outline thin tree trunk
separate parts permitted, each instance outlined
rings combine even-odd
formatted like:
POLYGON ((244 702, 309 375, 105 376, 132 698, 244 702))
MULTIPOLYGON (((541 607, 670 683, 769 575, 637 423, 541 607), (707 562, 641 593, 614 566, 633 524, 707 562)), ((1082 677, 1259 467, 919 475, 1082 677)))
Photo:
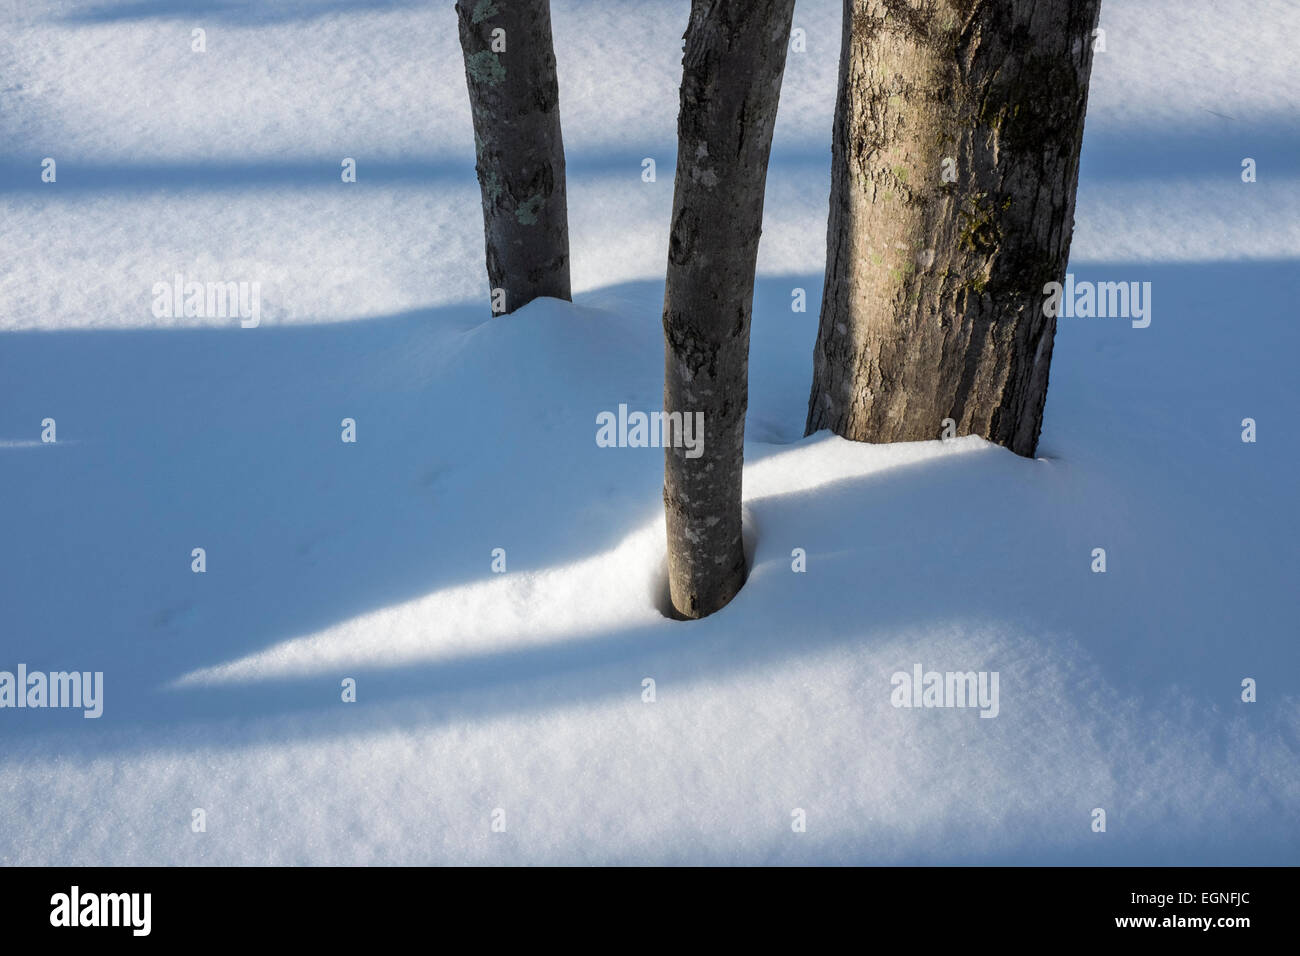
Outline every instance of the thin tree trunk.
POLYGON ((685 45, 678 125, 679 140, 663 320, 665 336, 665 409, 668 413, 703 414, 704 452, 692 459, 685 448, 666 445, 664 496, 667 526, 669 583, 672 604, 684 617, 699 618, 720 609, 739 591, 746 574, 741 522, 741 486, 749 337, 756 256, 761 229, 766 173, 792 16, 793 0, 693 0, 685 45))
POLYGON ((1044 284, 1063 279, 1068 257, 1098 0, 845 0, 839 87, 834 130, 827 266, 806 432, 829 428, 845 438, 876 443, 941 438, 946 418, 955 422, 955 434, 978 434, 1026 456, 1034 454, 1041 428, 1056 317, 1044 315, 1044 284))
POLYGON ((489 282, 494 294, 493 311, 512 312, 538 296, 571 299, 564 149, 561 132, 555 57, 552 43, 549 0, 460 0, 456 6, 475 134, 476 170, 481 188, 489 282), (504 290, 504 303, 496 290, 504 290))

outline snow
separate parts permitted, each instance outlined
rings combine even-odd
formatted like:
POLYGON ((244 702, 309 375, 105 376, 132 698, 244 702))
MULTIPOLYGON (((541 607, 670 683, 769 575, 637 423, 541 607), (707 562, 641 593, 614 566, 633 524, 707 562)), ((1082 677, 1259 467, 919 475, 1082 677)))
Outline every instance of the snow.
POLYGON ((575 304, 541 300, 507 318, 489 319, 470 125, 450 3, 193 3, 10 4, 0 34, 0 235, 8 262, 0 292, 0 669, 104 671, 104 717, 54 710, 0 710, 0 861, 11 864, 270 863, 1296 863, 1300 842, 1295 403, 1300 80, 1289 64, 1297 33, 1289 3, 1251 3, 1229 19, 1208 2, 1106 2, 1107 52, 1096 55, 1071 270, 1079 280, 1151 281, 1154 320, 1062 319, 1038 460, 1024 460, 975 438, 872 447, 802 432, 821 287, 839 3, 800 2, 809 53, 790 55, 774 146, 754 314, 744 500, 754 570, 733 604, 700 623, 665 619, 660 450, 596 446, 598 413, 662 405, 662 301, 684 5, 553 0, 569 178, 575 304), (262 324, 153 315, 151 287, 179 272, 194 280, 261 282, 262 324), (891 707, 891 675, 919 664, 933 671, 998 671, 1000 713, 891 707), (339 182, 342 158, 357 159, 358 183, 339 182), (192 27, 207 29, 207 54, 189 51, 192 27), (58 160, 58 183, 39 181, 44 156, 58 160), (1259 182, 1240 182, 1244 156, 1257 159, 1259 182), (39 441, 45 417, 57 419, 57 444, 39 441), (1240 441, 1244 417, 1258 421, 1258 442, 1240 441), (807 313, 790 311, 792 289, 806 289, 807 313), (194 547, 206 548, 207 572, 190 572, 194 547), (1258 702, 1240 700, 1245 677, 1258 681, 1258 702), (1107 573, 1090 571, 1095 547, 1106 548, 1107 573), (641 181, 643 158, 656 158, 657 182, 641 181), (1093 808, 1107 810, 1107 832, 1091 831, 1093 808), (357 421, 357 443, 339 440, 346 417, 357 421), (356 680, 356 703, 341 701, 342 679, 356 680))

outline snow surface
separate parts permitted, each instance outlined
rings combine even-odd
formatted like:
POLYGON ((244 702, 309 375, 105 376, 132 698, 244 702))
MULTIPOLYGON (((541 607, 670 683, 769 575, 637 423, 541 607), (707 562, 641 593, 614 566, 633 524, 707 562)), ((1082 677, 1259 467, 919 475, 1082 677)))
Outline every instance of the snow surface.
POLYGON ((104 670, 106 712, 0 710, 0 862, 29 864, 470 862, 1295 863, 1300 857, 1295 371, 1300 273, 1300 83, 1294 3, 1105 2, 1106 52, 1096 56, 1071 269, 1079 279, 1152 282, 1154 320, 1062 319, 1039 460, 1023 460, 976 438, 875 447, 802 432, 821 285, 840 3, 799 1, 809 52, 790 55, 773 153, 755 307, 745 494, 754 572, 732 605, 701 623, 664 618, 660 450, 597 448, 596 414, 661 405, 661 308, 685 3, 552 0, 569 175, 575 305, 541 300, 507 318, 489 319, 469 118, 451 5, 381 0, 7 3, 0 39, 0 669, 104 670), (1001 713, 891 707, 889 676, 918 662, 928 670, 999 671, 1001 713), (263 323, 153 316, 150 288, 179 272, 198 281, 261 281, 263 323), (341 158, 357 159, 358 183, 339 182, 341 158), (44 156, 58 160, 58 183, 39 181, 44 156), (44 417, 57 419, 58 443, 39 442, 44 417), (193 547, 207 549, 207 573, 190 573, 193 547), (206 28, 208 53, 190 52, 193 27, 206 28), (1258 703, 1239 700, 1244 677, 1258 680, 1258 703), (342 418, 357 420, 357 444, 340 442, 342 418), (1240 182, 1245 156, 1258 161, 1259 182, 1240 182), (1107 549, 1107 573, 1089 571, 1094 547, 1107 549), (1258 442, 1240 441, 1242 418, 1258 421, 1258 442), (791 289, 807 290, 808 312, 791 312, 791 289), (357 703, 340 701, 342 678, 357 680, 357 703), (657 159, 658 182, 641 182, 643 158, 657 159), (791 573, 792 549, 806 549, 807 573, 791 573), (1091 832, 1094 807, 1107 809, 1107 832, 1091 832), (807 811, 807 833, 791 832, 792 809, 807 811), (507 573, 492 573, 492 549, 506 549, 507 573))

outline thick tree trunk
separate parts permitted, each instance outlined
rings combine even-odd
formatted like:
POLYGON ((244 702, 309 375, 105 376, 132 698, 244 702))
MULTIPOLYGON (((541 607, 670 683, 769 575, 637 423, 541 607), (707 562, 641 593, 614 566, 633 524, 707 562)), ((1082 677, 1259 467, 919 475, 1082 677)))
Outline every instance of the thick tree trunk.
POLYGON ((667 442, 664 492, 667 526, 669 582, 672 604, 684 617, 701 618, 726 605, 742 586, 746 573, 741 524, 741 486, 749 337, 756 256, 761 229, 766 173, 792 16, 793 0, 693 0, 685 45, 678 126, 679 140, 663 321, 665 336, 665 411, 687 415, 703 412, 704 452, 695 458, 667 442))
POLYGON ((512 312, 538 296, 571 299, 564 149, 561 134, 556 66, 551 33, 549 0, 461 0, 456 5, 475 135, 476 169, 481 188, 489 282, 494 294, 493 311, 512 312), (504 289, 504 303, 494 291, 504 289))
POLYGON ((955 422, 955 434, 978 434, 1027 456, 1034 453, 1040 433, 1056 319, 1045 315, 1043 286, 1064 276, 1072 231, 1078 167, 1099 0, 846 0, 833 149, 827 267, 806 432, 829 428, 845 438, 876 443, 940 438, 946 418, 955 422))

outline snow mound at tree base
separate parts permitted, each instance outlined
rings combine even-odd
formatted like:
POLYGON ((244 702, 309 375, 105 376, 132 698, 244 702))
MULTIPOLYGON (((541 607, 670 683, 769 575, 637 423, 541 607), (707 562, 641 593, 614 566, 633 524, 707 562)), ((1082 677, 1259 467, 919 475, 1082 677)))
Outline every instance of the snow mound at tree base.
POLYGON ((6 863, 1042 862, 1282 862, 1295 859, 1296 833, 1276 830, 1299 804, 1296 702, 1252 664, 1282 649, 1205 630, 1163 635, 1152 627, 1208 599, 1185 585, 1195 565, 1149 531, 1180 519, 1178 496, 1116 480, 1125 470, 1074 462, 1074 455, 1027 461, 976 438, 873 447, 821 433, 801 440, 783 370, 804 360, 772 305, 788 282, 764 280, 755 330, 751 417, 786 442, 748 445, 744 501, 755 536, 752 575, 731 605, 703 622, 665 620, 653 593, 664 552, 661 449, 597 447, 596 414, 618 406, 657 409, 657 289, 650 283, 601 293, 595 306, 541 300, 505 319, 483 319, 476 308, 265 334, 250 352, 243 331, 16 337, 33 394, 86 351, 113 371, 114 406, 73 401, 67 444, 4 450, 38 522, 90 482, 115 507, 89 508, 44 536, 27 527, 28 561, 48 572, 99 540, 128 540, 111 595, 34 607, 11 653, 31 663, 105 670, 105 717, 14 711, 2 765, 6 863), (996 718, 975 707, 896 707, 894 674, 926 671, 999 674, 996 718), (189 401, 133 417, 131 403, 174 388, 189 401), (1252 672, 1266 690, 1259 704, 1240 703, 1237 683, 1252 672), (207 544, 208 571, 189 572, 189 544, 207 544), (1092 544, 1108 547, 1108 572, 1091 572, 1092 544), (342 416, 358 421, 356 445, 339 441, 342 416), (356 703, 342 702, 344 678, 356 680, 356 703), (193 809, 205 810, 206 832, 191 832, 193 809), (1092 831, 1096 808, 1106 811, 1106 832, 1092 831))

